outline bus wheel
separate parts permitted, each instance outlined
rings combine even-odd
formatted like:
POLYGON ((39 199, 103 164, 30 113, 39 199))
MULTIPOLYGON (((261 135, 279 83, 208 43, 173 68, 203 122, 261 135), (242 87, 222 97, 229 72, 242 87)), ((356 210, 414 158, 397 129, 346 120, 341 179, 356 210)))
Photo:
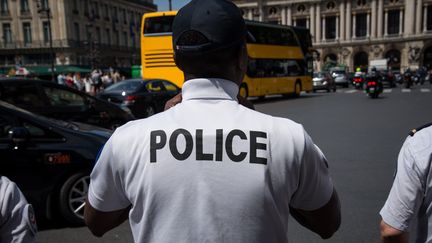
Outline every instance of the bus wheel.
POLYGON ((298 80, 295 84, 294 91, 294 97, 299 97, 301 92, 301 85, 299 81, 298 80))
POLYGON ((246 84, 244 83, 242 83, 239 88, 239 95, 244 98, 247 98, 248 96, 248 88, 246 84))

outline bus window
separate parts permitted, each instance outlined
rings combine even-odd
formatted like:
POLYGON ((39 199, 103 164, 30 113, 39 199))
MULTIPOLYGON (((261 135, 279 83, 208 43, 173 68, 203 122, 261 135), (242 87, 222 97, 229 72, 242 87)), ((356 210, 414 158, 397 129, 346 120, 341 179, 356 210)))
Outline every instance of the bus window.
MULTIPOLYGON (((264 26, 250 24, 246 25, 248 30, 256 40, 252 43, 255 44, 279 45, 290 46, 296 46, 298 45, 295 37, 293 31, 287 28, 271 28, 264 26)), ((252 42, 251 40, 248 40, 248 44, 252 42)))
POLYGON ((160 17, 147 18, 145 19, 144 28, 144 35, 154 35, 167 34, 171 34, 172 32, 172 24, 175 16, 162 16, 160 17))
POLYGON ((302 76, 306 74, 306 70, 303 65, 305 65, 302 60, 282 59, 254 59, 250 58, 248 63, 247 76, 253 78, 270 78, 281 77, 298 76, 302 76))

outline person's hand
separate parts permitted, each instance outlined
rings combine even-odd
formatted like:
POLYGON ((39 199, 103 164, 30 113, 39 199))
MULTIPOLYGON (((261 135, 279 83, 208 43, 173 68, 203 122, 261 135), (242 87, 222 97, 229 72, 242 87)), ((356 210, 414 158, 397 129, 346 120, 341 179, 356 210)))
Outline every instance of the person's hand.
POLYGON ((171 108, 180 103, 181 103, 182 99, 182 94, 180 93, 178 94, 166 102, 164 109, 165 110, 167 110, 171 108))

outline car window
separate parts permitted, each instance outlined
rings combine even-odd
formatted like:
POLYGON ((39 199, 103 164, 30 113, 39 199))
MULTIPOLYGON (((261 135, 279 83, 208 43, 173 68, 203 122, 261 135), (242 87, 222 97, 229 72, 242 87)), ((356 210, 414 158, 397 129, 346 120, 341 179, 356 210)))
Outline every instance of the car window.
POLYGON ((84 106, 85 104, 85 97, 82 96, 76 93, 61 89, 49 87, 44 87, 43 89, 48 98, 49 101, 52 106, 84 106))
POLYGON ((153 81, 149 81, 146 85, 147 90, 150 92, 159 92, 164 91, 164 87, 162 82, 160 80, 157 80, 153 81))
POLYGON ((107 92, 124 91, 129 93, 130 92, 135 92, 139 90, 137 89, 140 89, 142 85, 142 81, 123 81, 112 85, 105 89, 106 93, 107 92))
POLYGON ((178 88, 173 84, 169 82, 165 81, 163 81, 163 83, 165 87, 166 90, 169 91, 178 91, 178 88))
POLYGON ((12 127, 12 123, 10 119, 6 115, 2 114, 0 114, 0 139, 3 138, 8 138, 8 132, 12 127))
POLYGON ((45 106, 44 100, 40 96, 37 89, 37 86, 33 84, 20 84, 20 85, 9 83, 2 86, 2 91, 0 94, 0 99, 9 103, 13 104, 17 106, 25 106, 40 107, 45 106))

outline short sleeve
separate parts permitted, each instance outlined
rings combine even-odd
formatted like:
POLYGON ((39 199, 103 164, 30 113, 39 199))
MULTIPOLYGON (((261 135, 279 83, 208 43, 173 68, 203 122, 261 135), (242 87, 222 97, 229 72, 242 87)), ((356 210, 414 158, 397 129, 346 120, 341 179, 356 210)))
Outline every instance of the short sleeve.
POLYGON ((103 212, 109 212, 123 209, 129 206, 130 202, 127 197, 125 192, 124 185, 121 174, 123 170, 121 167, 122 164, 118 157, 113 152, 113 148, 115 145, 114 141, 115 133, 114 133, 104 146, 96 163, 91 174, 91 178, 88 196, 88 200, 91 206, 96 209, 103 212))
POLYGON ((298 187, 293 196, 290 203, 292 207, 299 209, 310 211, 318 209, 325 205, 330 199, 333 192, 333 184, 329 174, 327 161, 324 155, 318 147, 313 142, 309 135, 305 131, 304 133, 305 138, 303 154, 300 166, 298 187))
POLYGON ((37 232, 37 227, 34 212, 32 206, 28 204, 24 196, 16 185, 16 184, 4 177, 0 179, 0 242, 27 242, 32 243, 37 242, 36 236, 37 232))
POLYGON ((413 217, 417 212, 422 202, 424 193, 422 183, 421 175, 420 175, 416 166, 415 159, 410 148, 409 138, 407 139, 402 147, 398 157, 398 161, 397 172, 390 192, 386 202, 380 212, 381 215, 384 222, 396 229, 403 231, 407 231, 413 217))

